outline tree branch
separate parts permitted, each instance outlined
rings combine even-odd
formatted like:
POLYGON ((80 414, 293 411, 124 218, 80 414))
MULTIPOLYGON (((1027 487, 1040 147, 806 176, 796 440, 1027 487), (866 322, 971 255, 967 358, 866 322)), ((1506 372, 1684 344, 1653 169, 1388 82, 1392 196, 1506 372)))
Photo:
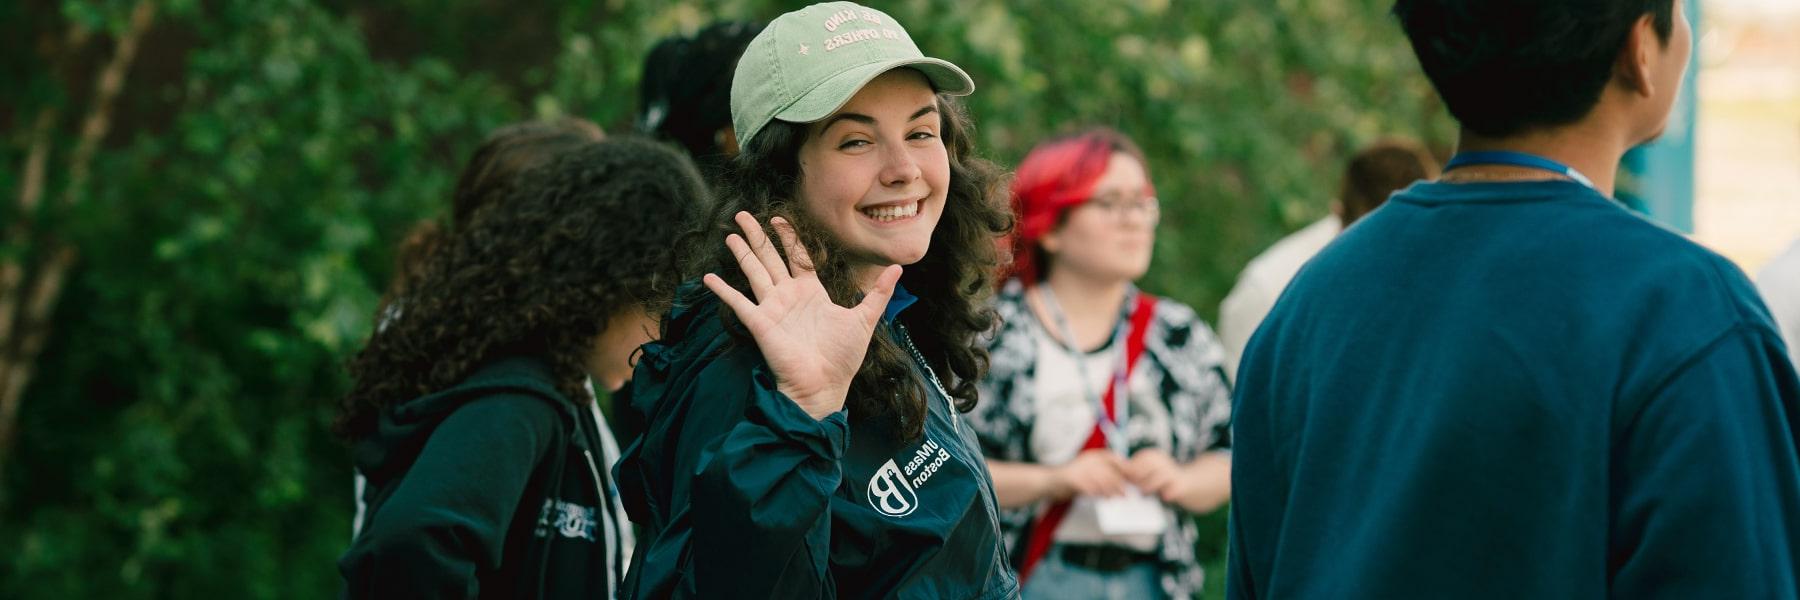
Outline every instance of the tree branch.
MULTIPOLYGON (((25 388, 35 368, 35 358, 46 343, 50 328, 47 320, 32 320, 29 327, 22 332, 18 343, 16 360, 4 361, 5 372, 0 373, 0 471, 2 471, 12 443, 25 388)), ((45 263, 42 276, 36 278, 32 296, 25 308, 29 314, 47 315, 52 311, 66 281, 66 276, 78 256, 72 246, 61 244, 45 263)))
POLYGON ((73 204, 84 190, 94 154, 110 129, 113 106, 136 54, 138 45, 153 20, 155 9, 154 4, 147 0, 140 0, 133 8, 128 29, 118 39, 114 56, 101 71, 96 84, 96 99, 93 107, 83 124, 78 142, 70 159, 70 178, 62 200, 65 205, 73 204))
POLYGON ((57 112, 48 106, 38 112, 33 125, 27 157, 23 166, 18 201, 19 213, 7 230, 7 244, 15 247, 16 251, 0 257, 0 356, 4 356, 17 314, 19 288, 24 277, 23 250, 30 245, 30 220, 42 197, 45 165, 49 153, 51 129, 57 112))
MULTIPOLYGON (((17 353, 18 341, 13 336, 26 270, 24 266, 28 249, 33 245, 32 228, 44 191, 45 171, 52 144, 52 133, 60 112, 52 105, 40 109, 31 126, 27 144, 27 157, 21 169, 17 216, 7 228, 4 244, 12 247, 12 252, 0 256, 0 390, 5 390, 9 363, 17 353)), ((66 69, 91 38, 91 31, 76 21, 70 21, 59 46, 53 46, 45 51, 52 78, 66 69)))
MULTIPOLYGON (((16 430, 17 416, 36 361, 48 337, 49 321, 77 255, 76 249, 58 238, 52 238, 43 255, 47 257, 28 284, 27 301, 18 309, 20 314, 7 329, 19 332, 9 352, 0 357, 0 469, 5 465, 16 430)), ((76 203, 83 193, 93 159, 110 128, 114 104, 137 52, 138 45, 154 20, 155 6, 150 0, 140 0, 133 9, 127 29, 118 37, 113 55, 100 71, 95 88, 96 98, 83 124, 69 164, 69 177, 61 202, 65 207, 76 203)), ((16 302, 13 293, 7 293, 5 302, 10 305, 16 302)), ((70 40, 80 39, 72 32, 70 40)))

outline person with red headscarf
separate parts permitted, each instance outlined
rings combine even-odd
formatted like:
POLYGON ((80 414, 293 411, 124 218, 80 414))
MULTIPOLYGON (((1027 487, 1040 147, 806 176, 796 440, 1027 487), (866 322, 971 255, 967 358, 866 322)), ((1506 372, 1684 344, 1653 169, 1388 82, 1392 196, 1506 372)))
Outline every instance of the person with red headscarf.
POLYGON ((1003 324, 990 342, 991 366, 980 387, 982 400, 969 418, 989 463, 1013 559, 1025 584, 1023 598, 1188 598, 1200 589, 1204 577, 1193 551, 1197 532, 1190 516, 1215 510, 1230 497, 1230 389, 1222 368, 1225 351, 1212 330, 1189 306, 1139 291, 1133 283, 1148 271, 1160 210, 1142 152, 1128 138, 1109 130, 1094 130, 1041 143, 1019 166, 1011 191, 1017 218, 1012 272, 996 301, 1003 324))

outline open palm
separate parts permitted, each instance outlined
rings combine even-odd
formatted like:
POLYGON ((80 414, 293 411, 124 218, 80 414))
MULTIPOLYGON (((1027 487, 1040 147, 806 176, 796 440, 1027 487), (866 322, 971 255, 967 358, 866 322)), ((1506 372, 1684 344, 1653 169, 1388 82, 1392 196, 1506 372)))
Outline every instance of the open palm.
POLYGON ((871 337, 900 276, 900 266, 887 267, 857 306, 845 308, 833 302, 812 268, 812 261, 789 224, 778 217, 771 221, 793 265, 785 263, 753 216, 741 211, 734 218, 744 235, 730 234, 725 241, 744 272, 755 297, 753 301, 714 274, 707 274, 702 282, 731 308, 753 337, 777 380, 777 388, 811 416, 820 419, 843 408, 851 382, 861 365, 871 337))

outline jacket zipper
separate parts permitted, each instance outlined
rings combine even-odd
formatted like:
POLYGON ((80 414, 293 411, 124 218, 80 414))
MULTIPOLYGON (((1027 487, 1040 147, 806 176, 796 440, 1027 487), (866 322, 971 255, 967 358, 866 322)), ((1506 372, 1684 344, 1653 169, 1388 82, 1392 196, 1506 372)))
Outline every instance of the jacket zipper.
MULTIPOLYGON (((910 338, 909 334, 904 326, 896 320, 893 323, 898 334, 914 360, 926 373, 929 379, 944 400, 951 422, 951 433, 961 445, 968 443, 959 429, 960 419, 954 405, 949 401, 950 395, 910 338)), ((999 514, 996 501, 989 492, 990 488, 977 479, 976 483, 977 491, 987 512, 995 542, 1000 544, 1004 538, 998 524, 999 514)), ((962 458, 959 451, 957 458, 970 473, 978 476, 987 472, 984 465, 977 466, 962 458)), ((964 448, 968 450, 980 451, 978 449, 964 448)))

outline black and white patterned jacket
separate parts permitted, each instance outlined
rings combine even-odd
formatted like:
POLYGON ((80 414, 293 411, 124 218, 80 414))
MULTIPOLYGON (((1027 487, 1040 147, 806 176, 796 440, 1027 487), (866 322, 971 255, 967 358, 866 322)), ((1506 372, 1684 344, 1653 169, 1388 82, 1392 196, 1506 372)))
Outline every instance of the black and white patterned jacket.
MULTIPOLYGON (((1189 306, 1166 298, 1158 298, 1145 340, 1145 351, 1134 369, 1133 378, 1147 377, 1154 382, 1169 417, 1170 432, 1138 423, 1138 413, 1129 414, 1124 427, 1131 450, 1154 446, 1172 449, 1171 455, 1183 464, 1208 451, 1230 449, 1231 391, 1223 372, 1224 348, 1213 331, 1189 306), (1151 436, 1168 436, 1159 441, 1151 436)), ((1008 281, 995 303, 1002 322, 989 342, 991 366, 980 386, 981 400, 968 418, 988 459, 1013 462, 1036 462, 1030 443, 1036 409, 1034 398, 1038 346, 1035 339, 1045 325, 1032 313, 1025 300, 1025 288, 1018 280, 1008 281)), ((1204 575, 1194 552, 1198 532, 1191 518, 1180 518, 1164 534, 1160 547, 1163 587, 1170 598, 1191 598, 1202 588, 1204 575)), ((1041 504, 1001 511, 1001 523, 1014 557, 1021 557, 1030 520, 1045 507, 1041 504)), ((1127 323, 1137 300, 1135 288, 1122 304, 1120 322, 1127 323)))

